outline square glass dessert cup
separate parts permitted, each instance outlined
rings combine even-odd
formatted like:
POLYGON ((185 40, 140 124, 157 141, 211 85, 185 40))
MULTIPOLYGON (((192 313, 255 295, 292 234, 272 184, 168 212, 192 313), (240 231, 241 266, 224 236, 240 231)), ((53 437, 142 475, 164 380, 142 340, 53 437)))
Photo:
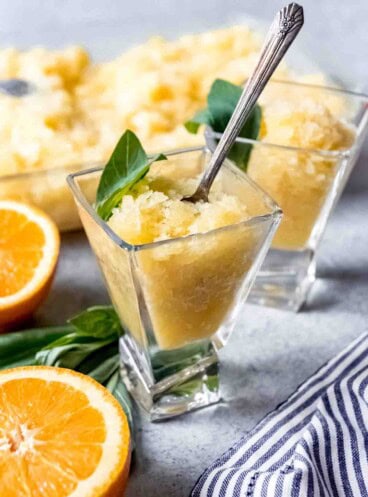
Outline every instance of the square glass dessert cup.
MULTIPOLYGON (((339 118, 343 123, 355 128, 355 136, 351 146, 340 150, 315 149, 286 146, 263 141, 238 138, 236 142, 237 152, 243 148, 246 153, 250 153, 247 174, 275 200, 283 211, 283 218, 273 240, 271 248, 258 274, 247 301, 254 303, 297 312, 305 302, 309 291, 316 277, 315 255, 329 218, 340 196, 356 162, 368 129, 368 97, 362 94, 320 86, 281 81, 270 81, 262 97, 265 102, 280 97, 289 102, 297 101, 307 96, 323 103, 335 117, 339 118)), ((205 134, 207 146, 213 151, 221 135, 206 127, 205 134)))
MULTIPOLYGON (((93 206, 84 192, 85 178, 100 178, 101 167, 70 175, 68 181, 74 195, 82 223, 99 264, 112 302, 118 314, 125 332, 120 339, 121 373, 124 381, 135 400, 149 414, 151 421, 177 415, 215 402, 219 400, 218 350, 225 345, 234 326, 237 314, 247 296, 258 269, 269 247, 281 216, 281 210, 266 193, 230 162, 226 160, 217 179, 223 191, 237 197, 246 204, 249 217, 246 221, 201 233, 139 245, 132 245, 123 240, 97 215, 93 206)), ((162 164, 173 169, 184 177, 195 177, 203 171, 211 155, 207 149, 201 148, 170 153, 162 164)))

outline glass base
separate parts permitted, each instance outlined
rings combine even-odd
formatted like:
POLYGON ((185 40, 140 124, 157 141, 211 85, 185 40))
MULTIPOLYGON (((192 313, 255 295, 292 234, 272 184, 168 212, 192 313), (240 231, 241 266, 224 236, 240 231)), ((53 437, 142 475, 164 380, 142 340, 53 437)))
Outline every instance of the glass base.
POLYGON ((247 302, 296 312, 302 307, 306 300, 309 291, 315 279, 316 266, 315 263, 314 251, 308 249, 301 251, 288 251, 271 249, 267 255, 250 293, 247 302))
POLYGON ((164 351, 158 350, 152 353, 150 361, 152 366, 151 372, 144 370, 143 365, 145 361, 139 360, 136 349, 131 343, 128 336, 123 336, 120 340, 121 375, 124 382, 135 401, 148 414, 150 421, 157 421, 180 415, 186 412, 204 407, 218 402, 220 398, 219 383, 219 371, 218 356, 211 342, 206 340, 180 349, 164 351))

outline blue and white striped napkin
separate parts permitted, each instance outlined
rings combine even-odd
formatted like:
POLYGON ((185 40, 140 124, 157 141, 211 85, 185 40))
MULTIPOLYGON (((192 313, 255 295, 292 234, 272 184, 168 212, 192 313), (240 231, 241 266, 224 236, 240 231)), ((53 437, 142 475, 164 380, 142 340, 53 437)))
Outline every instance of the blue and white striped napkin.
POLYGON ((318 371, 284 403, 262 421, 238 443, 208 468, 199 480, 192 492, 192 497, 349 497, 368 496, 368 334, 364 334, 318 371))

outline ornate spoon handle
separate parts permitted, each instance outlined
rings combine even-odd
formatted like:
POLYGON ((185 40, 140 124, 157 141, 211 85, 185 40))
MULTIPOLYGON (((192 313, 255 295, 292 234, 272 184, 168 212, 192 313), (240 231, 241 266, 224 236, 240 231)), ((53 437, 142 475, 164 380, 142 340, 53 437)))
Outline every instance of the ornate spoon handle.
POLYGON ((296 37, 302 26, 304 21, 303 8, 295 3, 291 3, 278 12, 269 30, 256 67, 253 73, 247 82, 238 103, 216 148, 209 164, 194 195, 186 200, 194 202, 201 200, 208 201, 208 193, 215 178, 221 166, 229 151, 239 134, 245 122, 261 93, 290 46, 296 37))

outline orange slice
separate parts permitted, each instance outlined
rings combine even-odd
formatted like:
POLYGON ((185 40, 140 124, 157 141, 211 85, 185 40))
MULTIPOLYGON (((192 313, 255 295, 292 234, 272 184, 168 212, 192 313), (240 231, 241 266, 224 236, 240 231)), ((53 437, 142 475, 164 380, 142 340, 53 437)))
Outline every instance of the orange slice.
POLYGON ((127 419, 120 405, 108 390, 87 376, 65 369, 50 367, 37 366, 10 369, 0 372, 0 497, 113 497, 123 495, 128 476, 130 460, 130 437, 127 419))
POLYGON ((60 243, 59 233, 55 224, 47 215, 37 208, 13 200, 0 200, 0 330, 6 326, 26 318, 35 310, 45 297, 50 286, 58 258, 60 243))

